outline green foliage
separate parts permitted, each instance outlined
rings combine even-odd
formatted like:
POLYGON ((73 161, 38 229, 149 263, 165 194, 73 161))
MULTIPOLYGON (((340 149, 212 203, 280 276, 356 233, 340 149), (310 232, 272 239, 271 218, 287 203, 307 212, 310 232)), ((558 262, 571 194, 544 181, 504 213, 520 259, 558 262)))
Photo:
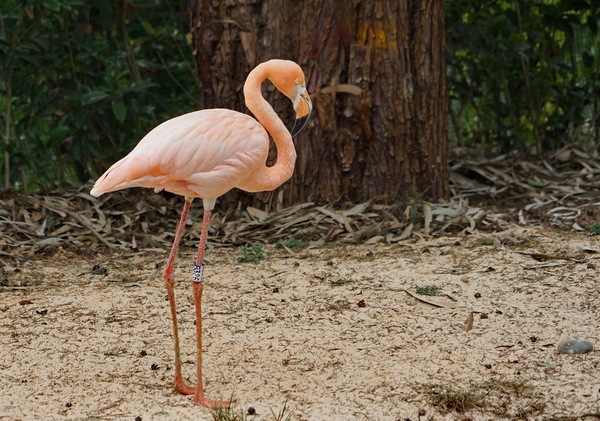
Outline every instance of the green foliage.
POLYGON ((295 250, 301 247, 303 243, 302 241, 292 236, 286 240, 280 241, 276 243, 276 247, 285 247, 292 250, 295 250))
POLYGON ((247 421, 248 418, 243 409, 239 408, 235 408, 230 404, 225 407, 217 407, 211 409, 211 414, 214 421, 247 421))
POLYGON ((424 285, 422 286, 417 286, 415 290, 417 294, 421 295, 430 296, 434 296, 439 295, 440 289, 440 287, 436 285, 424 285))
POLYGON ((589 232, 593 235, 600 235, 600 222, 594 222, 590 227, 589 232))
POLYGON ((199 107, 194 99, 197 95, 194 67, 186 40, 188 18, 186 6, 171 2, 116 2, 72 0, 48 0, 36 1, 4 0, 0 7, 0 132, 2 138, 1 155, 5 188, 10 185, 27 191, 52 188, 68 184, 79 184, 97 176, 138 142, 140 136, 161 121, 183 111, 199 107))
MULTIPOLYGON (((211 409, 211 414, 214 421, 246 421, 250 419, 255 419, 256 412, 253 407, 249 407, 246 412, 240 408, 235 408, 230 401, 226 407, 219 407, 211 409)), ((260 418, 263 419, 271 419, 274 421, 290 421, 294 419, 294 410, 288 407, 287 400, 285 400, 281 408, 277 413, 271 408, 269 408, 271 413, 272 418, 260 418)))
POLYGON ((495 1, 454 0, 446 2, 448 80, 450 104, 450 138, 458 145, 485 145, 503 152, 536 146, 538 152, 559 146, 566 141, 579 140, 593 140, 597 135, 600 122, 600 39, 598 35, 598 13, 600 2, 593 0, 529 0, 495 1))
MULTIPOLYGON (((94 179, 138 142, 143 134, 165 119, 200 107, 189 34, 189 17, 186 1, 149 1, 109 2, 98 0, 2 0, 0 4, 0 162, 2 185, 28 191, 35 191, 82 183, 94 179)), ((446 2, 448 83, 450 103, 450 139, 457 145, 482 146, 495 151, 524 150, 534 146, 540 151, 556 148, 567 142, 597 141, 600 130, 600 38, 598 34, 599 0, 452 0, 446 2)))
POLYGON ((430 396, 430 400, 433 406, 437 407, 445 411, 455 411, 459 413, 463 413, 475 408, 480 404, 484 396, 477 391, 469 390, 465 391, 458 389, 452 389, 450 390, 445 390, 439 393, 433 394, 430 396))
POLYGON ((237 260, 240 263, 255 263, 261 260, 265 260, 265 251, 263 246, 259 244, 250 245, 245 243, 244 245, 240 246, 238 255, 237 260))

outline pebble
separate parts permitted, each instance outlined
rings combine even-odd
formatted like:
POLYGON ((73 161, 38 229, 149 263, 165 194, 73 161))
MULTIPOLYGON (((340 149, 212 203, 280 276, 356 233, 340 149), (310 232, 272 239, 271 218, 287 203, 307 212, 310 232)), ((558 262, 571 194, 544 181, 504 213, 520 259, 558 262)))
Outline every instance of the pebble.
POLYGON ((580 354, 587 353, 593 351, 594 347, 592 342, 584 340, 572 339, 567 339, 560 341, 557 347, 559 353, 568 354, 572 355, 575 354, 580 354))

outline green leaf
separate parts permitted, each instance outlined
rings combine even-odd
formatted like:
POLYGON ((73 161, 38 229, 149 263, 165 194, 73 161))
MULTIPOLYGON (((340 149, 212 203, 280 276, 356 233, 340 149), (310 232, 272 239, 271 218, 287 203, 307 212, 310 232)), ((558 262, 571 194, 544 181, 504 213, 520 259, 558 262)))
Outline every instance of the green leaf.
POLYGON ((125 104, 122 99, 117 99, 112 102, 112 107, 113 113, 118 121, 122 123, 125 121, 127 113, 127 109, 125 104))
POLYGON ((61 7, 60 2, 56 0, 48 0, 44 1, 44 7, 54 12, 59 12, 61 7))
POLYGON ((89 105, 99 102, 109 97, 109 96, 106 92, 94 90, 89 92, 85 94, 81 97, 81 101, 82 105, 86 106, 89 105))
POLYGON ((549 184, 548 182, 540 180, 536 177, 535 177, 527 180, 527 183, 532 186, 534 187, 541 188, 547 187, 549 184))
POLYGON ((141 24, 144 30, 149 34, 153 34, 154 33, 154 29, 150 23, 150 22, 149 22, 145 20, 141 22, 141 24))

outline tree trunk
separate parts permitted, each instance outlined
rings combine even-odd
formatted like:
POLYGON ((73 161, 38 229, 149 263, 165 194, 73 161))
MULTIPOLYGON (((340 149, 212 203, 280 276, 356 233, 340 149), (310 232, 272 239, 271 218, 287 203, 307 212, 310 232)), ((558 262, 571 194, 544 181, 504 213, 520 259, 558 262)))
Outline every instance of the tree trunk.
MULTIPOLYGON (((341 6, 338 0, 307 0, 300 2, 272 0, 192 0, 192 28, 196 49, 196 58, 205 107, 223 107, 246 112, 241 88, 248 73, 255 65, 271 58, 283 58, 296 61, 304 70, 314 107, 312 122, 295 140, 298 158, 293 178, 276 191, 252 195, 250 199, 237 190, 220 199, 221 204, 241 200, 261 208, 313 201, 329 203, 341 201, 359 202, 375 199, 391 201, 407 196, 429 199, 442 198, 448 196, 447 135, 447 102, 444 42, 444 1, 428 0, 348 0, 341 6)), ((288 100, 269 86, 262 91, 283 120, 292 124, 293 114, 288 100)), ((270 162, 277 156, 273 148, 270 162)))

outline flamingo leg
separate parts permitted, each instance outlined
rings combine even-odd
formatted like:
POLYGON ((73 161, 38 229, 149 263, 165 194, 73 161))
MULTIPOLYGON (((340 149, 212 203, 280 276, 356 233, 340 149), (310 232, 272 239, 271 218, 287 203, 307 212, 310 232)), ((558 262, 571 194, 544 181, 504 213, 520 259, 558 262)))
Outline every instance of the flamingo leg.
POLYGON ((173 333, 175 353, 175 371, 174 386, 176 390, 183 394, 189 395, 195 393, 195 388, 188 385, 183 381, 182 370, 182 366, 179 341, 179 334, 175 301, 174 294, 174 263, 177 253, 183 230, 191 204, 192 200, 186 198, 183 210, 175 234, 175 236, 170 254, 165 268, 163 274, 163 278, 165 282, 169 301, 173 327, 173 333))
POLYGON ((227 401, 218 401, 206 399, 204 395, 203 385, 202 362, 202 295, 204 284, 202 279, 204 254, 206 246, 208 231, 210 224, 211 210, 204 209, 200 239, 192 280, 193 295, 195 304, 196 318, 197 352, 197 386, 195 392, 194 401, 197 405, 210 408, 227 406, 230 403, 227 401))

